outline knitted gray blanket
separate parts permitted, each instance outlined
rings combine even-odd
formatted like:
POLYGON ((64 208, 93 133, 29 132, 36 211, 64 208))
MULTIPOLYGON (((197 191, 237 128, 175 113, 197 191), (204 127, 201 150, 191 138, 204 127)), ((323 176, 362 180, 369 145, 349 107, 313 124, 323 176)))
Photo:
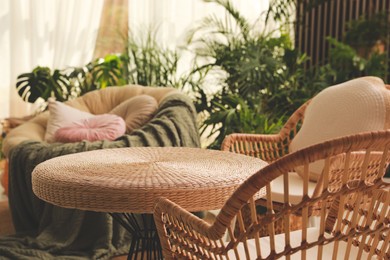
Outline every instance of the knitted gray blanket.
POLYGON ((55 157, 63 155, 99 149, 144 146, 174 146, 199 147, 200 143, 198 130, 196 122, 196 112, 190 99, 180 94, 172 94, 162 102, 154 118, 143 127, 114 141, 107 141, 68 143, 64 144, 60 143, 49 144, 44 142, 28 141, 17 146, 10 152, 10 175, 9 202, 16 233, 17 234, 0 238, 0 259, 109 259, 114 256, 127 253, 130 243, 130 236, 125 229, 113 220, 109 214, 61 208, 45 202, 36 197, 32 191, 31 174, 35 166, 42 162, 55 157))

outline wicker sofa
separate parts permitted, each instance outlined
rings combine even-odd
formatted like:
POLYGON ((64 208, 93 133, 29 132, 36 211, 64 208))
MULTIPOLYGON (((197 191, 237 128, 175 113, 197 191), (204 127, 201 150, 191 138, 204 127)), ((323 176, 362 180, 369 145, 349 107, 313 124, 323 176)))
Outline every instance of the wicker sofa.
MULTIPOLYGON (((108 113, 115 107, 125 101, 138 95, 148 95, 156 99, 156 100, 159 105, 166 95, 179 92, 172 88, 159 88, 136 86, 129 86, 127 87, 112 87, 96 91, 90 92, 81 97, 66 102, 64 103, 77 109, 95 114, 101 114, 108 113)), ((44 139, 46 128, 49 117, 49 112, 47 111, 37 116, 15 128, 7 134, 3 144, 3 151, 6 157, 8 157, 10 150, 15 146, 26 140, 32 140, 43 141, 44 139)))
MULTIPOLYGON (((41 259, 51 258, 59 256, 72 257, 76 255, 82 259, 109 259, 113 256, 127 252, 130 243, 128 235, 122 227, 113 221, 109 215, 104 213, 82 211, 57 207, 38 199, 32 191, 31 182, 31 174, 35 166, 44 161, 67 154, 100 149, 113 149, 122 147, 145 146, 175 146, 200 147, 200 142, 196 119, 196 112, 192 101, 185 95, 176 89, 170 88, 146 87, 133 85, 121 87, 112 87, 96 91, 90 92, 78 98, 65 103, 71 107, 97 115, 107 113, 131 99, 141 95, 146 95, 156 100, 156 110, 148 120, 141 126, 112 141, 103 140, 94 142, 84 141, 69 143, 49 143, 45 141, 46 126, 50 117, 49 112, 44 112, 12 129, 7 135, 3 143, 3 151, 9 160, 9 198, 9 204, 15 229, 18 235, 11 238, 0 239, 0 255, 15 259, 37 256, 41 259)), ((124 112, 138 120, 141 113, 125 107, 124 112)), ((127 124, 129 118, 124 118, 127 124)))

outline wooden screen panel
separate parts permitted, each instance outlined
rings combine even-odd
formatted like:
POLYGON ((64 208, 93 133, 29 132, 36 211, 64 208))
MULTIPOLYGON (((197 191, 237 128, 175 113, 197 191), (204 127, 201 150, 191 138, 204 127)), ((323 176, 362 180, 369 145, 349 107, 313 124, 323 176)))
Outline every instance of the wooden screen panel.
MULTIPOLYGON (((296 15, 298 23, 295 28, 295 43, 297 48, 302 52, 306 53, 311 58, 306 65, 307 68, 324 64, 328 58, 329 45, 325 38, 329 36, 338 40, 342 39, 345 32, 347 23, 358 18, 363 15, 371 16, 376 13, 385 11, 390 12, 390 0, 325 0, 314 8, 310 8, 310 3, 313 0, 297 0, 297 9, 296 15)), ((386 50, 389 50, 389 41, 387 41, 386 50)), ((390 56, 388 52, 388 60, 390 60, 390 56)))

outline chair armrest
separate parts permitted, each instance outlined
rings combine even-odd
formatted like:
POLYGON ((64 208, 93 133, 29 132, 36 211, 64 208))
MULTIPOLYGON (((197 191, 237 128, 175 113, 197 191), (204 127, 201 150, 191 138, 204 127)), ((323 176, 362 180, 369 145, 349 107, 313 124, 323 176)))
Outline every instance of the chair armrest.
MULTIPOLYGON (((165 257, 171 254, 172 250, 170 241, 174 240, 175 246, 179 245, 181 249, 188 247, 187 241, 197 242, 194 244, 205 244, 210 243, 207 241, 212 241, 221 240, 227 229, 221 228, 217 230, 214 225, 211 225, 168 199, 164 198, 159 198, 156 202, 154 210, 154 220, 159 236, 162 249, 165 257), (184 240, 180 239, 182 238, 187 238, 184 240)), ((188 248, 186 249, 190 250, 192 249, 188 248)))
POLYGON ((48 110, 34 117, 30 120, 23 123, 17 126, 8 132, 3 142, 2 146, 2 150, 7 159, 12 148, 23 142, 28 140, 39 141, 43 141, 46 128, 47 121, 49 114, 48 110))
POLYGON ((252 134, 234 133, 226 136, 221 146, 221 150, 233 152, 259 158, 265 161, 270 162, 274 161, 288 153, 289 140, 283 137, 279 134, 272 134, 268 135, 264 134, 252 134))
POLYGON ((251 156, 256 157, 268 162, 272 162, 289 153, 289 145, 299 130, 304 118, 304 113, 310 101, 309 99, 291 115, 278 134, 254 134, 236 133, 226 136, 221 146, 221 150, 234 152, 251 156))

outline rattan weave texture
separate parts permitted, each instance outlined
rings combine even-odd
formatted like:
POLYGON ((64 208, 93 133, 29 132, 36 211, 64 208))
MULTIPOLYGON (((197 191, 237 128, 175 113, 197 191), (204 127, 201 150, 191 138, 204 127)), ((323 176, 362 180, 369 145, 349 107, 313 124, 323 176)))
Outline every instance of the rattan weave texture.
POLYGON ((136 147, 130 148, 107 149, 68 155, 55 158, 40 164, 35 168, 32 177, 33 191, 39 198, 56 205, 63 207, 105 212, 118 212, 149 213, 153 212, 154 201, 159 197, 167 197, 193 211, 220 208, 236 188, 248 177, 264 167, 266 163, 259 159, 234 153, 196 148, 174 147, 136 147))
POLYGON ((390 181, 382 179, 390 163, 390 130, 385 131, 368 132, 337 138, 299 150, 274 161, 246 180, 229 198, 213 222, 209 223, 195 216, 179 205, 163 198, 157 202, 154 213, 154 217, 165 259, 334 259, 390 259, 390 181), (297 203, 291 204, 289 197, 289 175, 296 167, 303 167, 304 171, 302 190, 303 196, 297 203), (325 160, 325 167, 313 195, 308 193, 309 171, 309 164, 319 160, 325 160), (274 187, 271 182, 283 175, 283 200, 276 210, 272 197, 274 187), (259 215, 256 207, 257 199, 254 195, 265 187, 267 189, 266 200, 266 210, 259 215), (312 216, 309 210, 319 202, 330 202, 330 206, 321 206, 315 223, 312 227, 309 220, 312 216), (292 231, 291 214, 301 216, 300 220, 301 230, 292 231), (276 235, 281 220, 283 224, 281 236, 276 235), (244 213, 247 205, 249 209, 249 214, 244 213), (268 236, 262 237, 265 228, 268 236))

